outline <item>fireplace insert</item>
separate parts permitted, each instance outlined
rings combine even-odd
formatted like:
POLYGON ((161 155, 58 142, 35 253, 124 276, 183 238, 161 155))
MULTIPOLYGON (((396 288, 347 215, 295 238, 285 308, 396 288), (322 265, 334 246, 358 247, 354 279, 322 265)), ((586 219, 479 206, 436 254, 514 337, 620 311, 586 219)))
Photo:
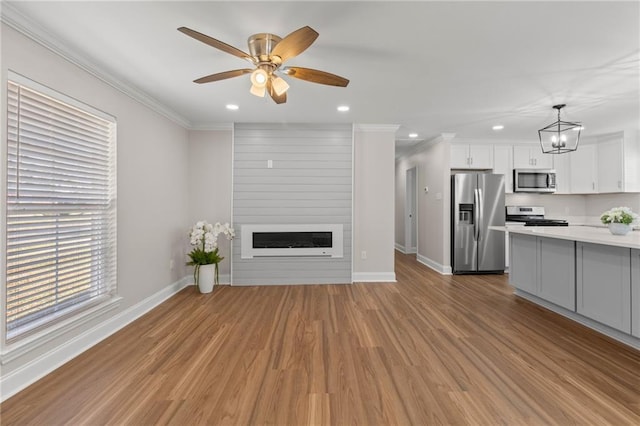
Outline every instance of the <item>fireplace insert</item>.
POLYGON ((250 259, 257 256, 261 257, 278 256, 313 256, 343 258, 343 226, 339 224, 305 224, 291 225, 266 224, 262 225, 241 225, 241 259, 250 259))
POLYGON ((332 232, 253 232, 253 248, 313 248, 315 247, 328 248, 332 247, 332 232))

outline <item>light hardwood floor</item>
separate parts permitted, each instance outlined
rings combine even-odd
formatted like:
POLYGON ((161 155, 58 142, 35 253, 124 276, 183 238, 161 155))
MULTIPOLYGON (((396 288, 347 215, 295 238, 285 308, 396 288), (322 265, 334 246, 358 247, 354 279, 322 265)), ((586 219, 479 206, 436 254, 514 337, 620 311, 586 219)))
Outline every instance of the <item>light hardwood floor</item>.
POLYGON ((561 424, 640 425, 640 353, 512 295, 505 276, 441 276, 416 262, 414 257, 396 254, 397 284, 375 284, 257 287, 219 287, 210 295, 199 295, 194 288, 187 288, 156 309, 1 405, 2 425, 25 424, 132 424, 265 424, 290 425, 322 424, 345 425, 521 424, 544 425, 561 424))

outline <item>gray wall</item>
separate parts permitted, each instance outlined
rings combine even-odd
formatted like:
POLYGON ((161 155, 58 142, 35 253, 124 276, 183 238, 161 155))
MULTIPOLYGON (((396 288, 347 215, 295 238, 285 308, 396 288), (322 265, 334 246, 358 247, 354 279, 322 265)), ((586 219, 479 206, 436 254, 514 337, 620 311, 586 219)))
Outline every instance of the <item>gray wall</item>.
MULTIPOLYGON (((217 222, 231 222, 232 188, 232 124, 218 130, 189 130, 189 142, 188 213, 190 226, 200 220, 205 220, 213 224, 217 222)), ((219 266, 219 278, 221 284, 230 284, 231 242, 222 236, 218 240, 220 254, 224 259, 219 266)), ((185 238, 185 254, 191 250, 189 243, 185 238)), ((185 236, 188 232, 189 228, 185 228, 185 236)), ((191 266, 188 271, 193 271, 191 266)))
POLYGON ((350 283, 352 279, 352 231, 353 131, 351 125, 319 125, 236 124, 234 131, 233 222, 237 237, 233 243, 232 284, 237 285, 350 283), (241 259, 241 227, 245 224, 343 224, 344 258, 278 257, 266 257, 250 259, 241 259), (268 159, 273 161, 273 168, 267 168, 268 159))
MULTIPOLYGON (((2 379, 15 383, 26 380, 39 373, 40 360, 52 353, 58 354, 48 360, 53 364, 68 359, 76 344, 97 328, 118 318, 191 273, 184 264, 184 247, 189 227, 187 206, 188 170, 188 131, 163 117, 3 23, 1 29, 1 86, 5 89, 8 69, 117 117, 117 254, 118 258, 117 291, 122 300, 116 309, 93 315, 73 327, 61 328, 61 332, 35 336, 31 351, 3 343, 2 364, 2 379), (71 348, 67 353, 62 348, 71 348)), ((4 212, 6 208, 5 188, 6 130, 0 135, 0 211, 4 212)), ((0 226, 0 269, 4 268, 5 239, 4 226, 0 226)), ((1 115, 6 117, 6 97, 2 88, 1 115)), ((11 384, 2 389, 3 397, 13 389, 11 384)), ((5 288, 4 274, 0 274, 0 287, 5 288)))
MULTIPOLYGON (((406 170, 416 166, 417 176, 417 216, 418 238, 417 259, 422 263, 443 274, 451 274, 450 254, 450 141, 454 135, 450 134, 443 134, 439 137, 419 144, 415 149, 396 161, 397 191, 403 191, 405 187, 406 170), (423 191, 425 187, 429 188, 428 192, 423 191)), ((397 210, 404 212, 405 196, 403 192, 396 196, 397 210)), ((404 241, 396 236, 396 244, 400 246, 404 241)))

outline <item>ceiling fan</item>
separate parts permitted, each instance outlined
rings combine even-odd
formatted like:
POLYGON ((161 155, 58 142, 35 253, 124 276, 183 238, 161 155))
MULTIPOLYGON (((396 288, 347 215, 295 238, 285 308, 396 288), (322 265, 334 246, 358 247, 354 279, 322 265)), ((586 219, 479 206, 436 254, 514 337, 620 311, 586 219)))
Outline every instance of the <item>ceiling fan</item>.
POLYGON ((334 74, 314 69, 298 67, 281 67, 284 62, 298 55, 304 51, 315 41, 319 34, 309 26, 305 26, 282 38, 276 35, 268 33, 261 33, 250 36, 248 40, 249 54, 218 40, 186 27, 179 27, 178 31, 217 49, 249 61, 254 65, 254 69, 248 68, 227 71, 213 74, 194 80, 195 83, 207 83, 240 76, 246 74, 251 74, 251 85, 250 93, 263 98, 267 92, 277 104, 286 103, 286 92, 289 87, 285 80, 275 72, 279 72, 295 78, 321 84, 343 87, 348 86, 349 80, 334 74))

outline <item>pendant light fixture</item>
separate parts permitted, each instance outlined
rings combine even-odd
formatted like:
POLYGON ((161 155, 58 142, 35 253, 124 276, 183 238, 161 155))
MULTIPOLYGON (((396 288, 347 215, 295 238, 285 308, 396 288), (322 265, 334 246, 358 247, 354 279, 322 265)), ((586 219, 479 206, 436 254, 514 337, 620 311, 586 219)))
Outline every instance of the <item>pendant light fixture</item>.
POLYGON ((577 149, 582 128, 582 124, 578 122, 569 122, 560 120, 560 112, 567 104, 559 104, 552 107, 558 111, 558 120, 539 130, 538 129, 540 143, 543 153, 554 154, 559 154, 566 153, 577 150, 577 149))

